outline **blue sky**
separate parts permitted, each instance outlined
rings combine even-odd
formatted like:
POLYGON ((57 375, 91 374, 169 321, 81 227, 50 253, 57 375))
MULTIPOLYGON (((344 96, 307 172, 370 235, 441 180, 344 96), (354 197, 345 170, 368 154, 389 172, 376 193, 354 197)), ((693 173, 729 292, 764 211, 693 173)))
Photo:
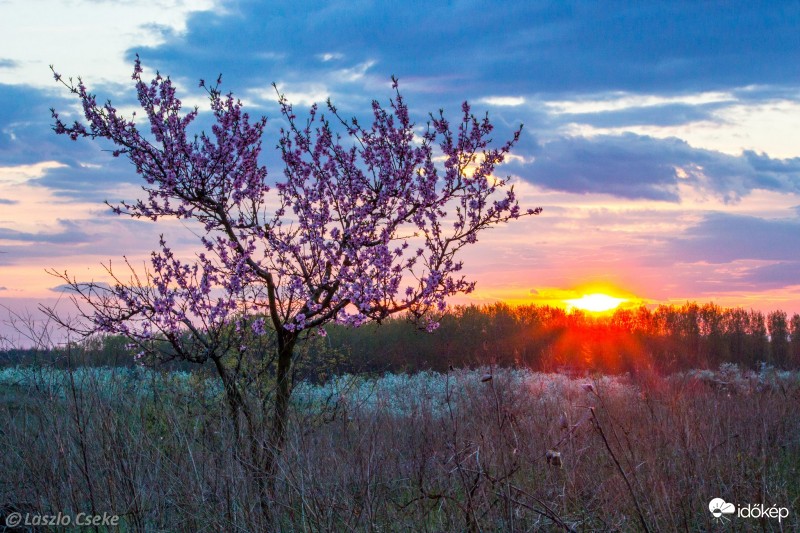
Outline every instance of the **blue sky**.
MULTIPOLYGON (((129 77, 136 52, 149 70, 168 74, 180 85, 186 104, 204 104, 197 80, 223 75, 223 87, 243 99, 253 114, 278 115, 272 81, 300 108, 329 97, 347 114, 365 114, 371 100, 390 98, 389 76, 395 75, 419 122, 439 107, 454 114, 465 98, 495 121, 499 140, 523 122, 525 131, 512 159, 498 171, 515 177, 525 207, 544 206, 543 215, 488 234, 466 257, 467 272, 480 282, 472 301, 550 302, 576 296, 589 287, 604 287, 648 303, 696 301, 800 312, 800 38, 800 2, 402 2, 259 2, 155 0, 7 0, 0 2, 0 248, 0 301, 15 310, 54 300, 57 281, 43 269, 69 270, 82 278, 102 279, 101 263, 127 256, 142 263, 163 231, 189 256, 195 239, 178 224, 156 225, 115 218, 101 202, 136 198, 138 184, 130 166, 111 159, 100 144, 70 142, 51 133, 50 106, 66 115, 77 110, 64 89, 53 82, 49 63, 65 76, 81 76, 95 93, 127 110, 133 103, 129 77)), ((274 177, 280 175, 273 148, 278 120, 267 131, 265 156, 274 177)))

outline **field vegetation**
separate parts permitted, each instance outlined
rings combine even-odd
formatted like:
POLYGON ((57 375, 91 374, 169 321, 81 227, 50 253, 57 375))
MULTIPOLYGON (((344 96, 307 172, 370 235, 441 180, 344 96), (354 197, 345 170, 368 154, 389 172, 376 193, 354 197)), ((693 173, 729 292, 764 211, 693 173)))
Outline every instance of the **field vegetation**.
MULTIPOLYGON (((800 528, 797 510, 800 499, 800 372, 770 364, 771 341, 765 332, 760 357, 752 364, 729 361, 713 366, 698 364, 714 343, 702 332, 695 350, 679 352, 678 337, 649 336, 630 329, 627 340, 616 316, 591 323, 589 317, 539 310, 556 318, 532 328, 528 341, 541 350, 525 352, 518 336, 519 324, 535 310, 496 307, 462 308, 433 335, 419 332, 398 319, 375 329, 341 330, 331 327, 327 339, 317 339, 303 351, 290 406, 291 425, 280 461, 270 516, 278 518, 268 527, 288 531, 722 531, 708 509, 708 501, 719 496, 730 502, 786 506, 792 511, 785 520, 734 518, 736 530, 791 531, 800 528), (586 358, 628 344, 637 334, 639 351, 613 372, 586 358), (563 339, 612 339, 597 353, 563 339), (681 363, 659 364, 658 356, 687 352, 681 363), (552 333, 558 320, 576 321, 559 339, 552 333), (574 352, 575 360, 535 358, 545 353, 560 357, 574 352), (474 349, 458 360, 457 341, 474 349), (534 344, 549 334, 554 335, 550 346, 534 344), (357 359, 369 350, 374 350, 372 359, 357 359)), ((266 528, 257 487, 246 474, 226 411, 225 393, 217 377, 195 365, 148 368, 136 363, 120 338, 105 337, 55 350, 6 350, 0 376, 0 492, 3 513, 117 513, 124 531, 257 531, 266 528)), ((718 345, 730 348, 734 334, 723 329, 718 345)), ((666 310, 654 311, 650 317, 672 316, 666 310)), ((750 330, 744 344, 755 342, 750 330)))

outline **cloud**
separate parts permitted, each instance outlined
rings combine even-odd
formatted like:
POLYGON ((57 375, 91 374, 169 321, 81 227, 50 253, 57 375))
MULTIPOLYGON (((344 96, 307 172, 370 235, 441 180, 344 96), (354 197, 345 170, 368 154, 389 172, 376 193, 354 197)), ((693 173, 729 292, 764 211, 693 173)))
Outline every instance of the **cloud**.
POLYGON ((491 106, 495 106, 506 107, 504 106, 513 107, 523 105, 525 102, 525 98, 520 96, 492 96, 488 97, 485 97, 478 100, 479 103, 484 103, 491 106))
POLYGON ((321 61, 326 62, 330 61, 339 60, 343 58, 343 54, 339 53, 331 52, 325 52, 327 53, 318 54, 317 56, 321 61))
POLYGON ((16 200, 10 199, 0 198, 0 205, 14 205, 18 203, 18 201, 16 200))
POLYGON ((596 94, 582 95, 564 100, 550 100, 545 102, 546 106, 553 112, 559 114, 587 114, 620 111, 630 109, 663 108, 672 105, 685 105, 692 106, 735 102, 736 98, 731 92, 727 91, 694 92, 682 94, 663 95, 652 93, 633 93, 622 91, 613 91, 596 94))
POLYGON ((673 166, 662 157, 658 160, 653 158, 656 147, 661 147, 660 142, 650 138, 631 135, 623 135, 590 139, 582 138, 560 138, 545 144, 530 167, 529 180, 551 189, 577 193, 606 193, 625 198, 640 198, 673 201, 679 200, 676 174, 673 166))
POLYGON ((36 163, 43 160, 54 159, 59 150, 57 139, 50 126, 50 107, 65 102, 60 96, 52 96, 43 91, 28 87, 0 84, 0 101, 5 102, 0 108, 0 166, 36 163))
MULTIPOLYGON (((762 272, 770 272, 775 275, 787 273, 787 265, 795 264, 799 261, 798 254, 800 247, 800 220, 792 219, 769 220, 756 217, 721 213, 713 213, 706 216, 702 221, 686 230, 683 234, 672 239, 666 251, 667 255, 684 262, 703 262, 717 264, 729 263, 741 260, 754 260, 778 262, 772 265, 760 267, 762 272)), ((794 271, 796 283, 800 283, 800 268, 794 271)))
MULTIPOLYGON (((778 12, 771 4, 744 8, 755 20, 743 20, 716 6, 670 5, 639 5, 614 8, 570 2, 560 4, 518 3, 488 12, 471 0, 421 10, 415 5, 400 7, 368 2, 336 2, 324 5, 303 0, 291 11, 270 3, 242 2, 223 10, 196 12, 174 27, 180 29, 146 45, 129 48, 127 58, 139 51, 145 63, 187 83, 223 72, 226 89, 246 97, 275 117, 275 94, 268 84, 276 80, 289 99, 300 108, 330 97, 347 115, 369 113, 369 98, 389 98, 388 77, 397 73, 418 120, 424 120, 426 112, 443 106, 452 118, 463 98, 491 107, 499 139, 520 123, 545 138, 552 138, 553 130, 573 122, 598 128, 665 127, 710 120, 721 107, 729 105, 741 94, 766 94, 767 87, 798 83, 800 77, 777 61, 793 58, 800 50, 789 21, 800 19, 793 9, 783 13, 764 38, 764 22, 778 12), (534 105, 558 93, 562 108, 534 105), (761 36, 746 47, 730 35, 761 36), (758 55, 762 60, 746 64, 738 58, 758 55), (484 31, 501 25, 504 31, 484 31), (696 39, 688 42, 682 32, 696 39)), ((534 136, 526 133, 514 152, 527 160, 537 157, 528 179, 552 189, 576 192, 607 192, 622 198, 680 201, 680 185, 693 183, 734 202, 754 188, 790 191, 797 189, 796 175, 789 169, 768 169, 753 156, 725 158, 713 151, 697 151, 677 140, 611 135, 581 138, 555 138, 538 152, 534 136)), ((70 168, 48 173, 42 184, 76 197, 86 193, 101 201, 116 184, 136 182, 133 173, 115 169, 77 170, 80 162, 102 163, 96 146, 83 142, 81 149, 71 148, 70 168)), ((29 137, 23 146, 39 146, 39 138, 29 137)))
POLYGON ((20 273, 30 274, 32 269, 43 273, 45 268, 67 269, 80 268, 97 268, 101 265, 108 266, 109 261, 113 261, 115 272, 128 270, 121 258, 127 257, 137 269, 150 263, 151 251, 158 248, 159 235, 163 235, 170 246, 181 257, 190 260, 201 247, 196 235, 202 228, 190 225, 191 231, 176 221, 165 221, 157 224, 149 221, 137 220, 109 215, 95 218, 70 221, 72 229, 64 229, 64 226, 48 229, 47 233, 32 231, 10 231, 6 228, 0 229, 0 270, 6 276, 0 276, 4 284, 17 286, 20 273))
POLYGON ((779 288, 796 285, 800 285, 800 260, 793 261, 782 261, 777 263, 751 268, 744 273, 742 280, 752 286, 756 285, 760 287, 771 288, 779 288))
POLYGON ((678 103, 632 107, 615 110, 606 110, 594 112, 578 113, 566 113, 559 115, 559 119, 568 122, 585 124, 598 128, 618 128, 628 126, 650 125, 655 126, 672 126, 713 119, 713 112, 728 104, 720 102, 716 103, 697 105, 678 103))
POLYGON ((118 190, 122 185, 131 184, 141 185, 145 182, 136 174, 132 166, 122 159, 113 159, 106 153, 94 147, 98 151, 87 158, 91 163, 72 160, 70 165, 51 169, 33 182, 37 185, 52 190, 57 196, 75 199, 84 202, 93 202, 99 205, 106 200, 113 202, 120 200, 118 190))
POLYGON ((11 59, 5 58, 0 58, 0 68, 14 68, 18 66, 19 62, 11 59))
POLYGON ((768 2, 754 2, 733 10, 722 4, 694 3, 653 3, 619 4, 573 2, 510 2, 489 10, 475 0, 419 6, 412 2, 399 6, 391 3, 359 1, 326 3, 298 0, 290 10, 267 2, 240 2, 223 13, 203 12, 188 18, 186 30, 179 39, 172 39, 147 49, 137 47, 147 61, 154 60, 167 71, 184 73, 216 72, 223 68, 230 79, 261 79, 262 84, 290 75, 310 80, 331 68, 329 59, 345 57, 354 64, 375 60, 378 77, 423 78, 474 99, 489 94, 500 94, 619 91, 669 93, 763 85, 796 85, 800 75, 785 65, 795 64, 800 46, 795 34, 800 21, 800 10, 768 2), (265 59, 259 54, 279 52, 284 56, 265 59))
POLYGON ((766 176, 774 176, 776 185, 780 176, 789 175, 800 176, 800 157, 788 159, 773 159, 763 153, 760 154, 749 150, 744 152, 744 157, 755 171, 766 176))
MULTIPOLYGON (((4 166, 0 166, 0 185, 18 185, 42 177, 49 171, 66 166, 56 161, 42 161, 34 164, 26 165, 4 166)), ((9 200, 4 203, 16 203, 16 201, 9 200)))
POLYGON ((175 38, 185 30, 187 18, 199 11, 215 9, 222 11, 212 0, 151 0, 121 1, 73 0, 69 2, 51 1, 46 3, 23 0, 4 0, 3 5, 3 20, 9 22, 2 25, 3 53, 5 58, 15 62, 10 81, 16 84, 41 87, 51 85, 52 79, 48 71, 48 65, 53 64, 65 74, 72 75, 82 74, 88 79, 120 79, 131 70, 124 60, 124 50, 138 44, 156 45, 175 38))
MULTIPOLYGON (((109 284, 105 282, 78 282, 77 285, 82 289, 96 289, 107 290, 111 288, 109 284)), ((68 284, 61 284, 48 289, 53 292, 66 293, 72 293, 76 292, 73 286, 68 284)))
MULTIPOLYGON (((280 92, 286 97, 288 101, 294 105, 302 107, 309 107, 315 103, 323 103, 330 97, 330 90, 323 84, 315 82, 309 83, 285 83, 281 82, 276 84, 280 92)), ((276 97, 275 91, 271 88, 258 91, 251 91, 252 94, 264 101, 274 101, 276 97)))
POLYGON ((61 230, 55 233, 38 233, 17 231, 11 228, 0 227, 0 240, 20 241, 26 243, 57 244, 76 244, 92 242, 93 236, 86 233, 83 229, 83 225, 74 221, 58 220, 61 230))
POLYGON ((718 196, 727 201, 736 201, 755 189, 800 193, 800 158, 781 160, 748 151, 737 157, 719 152, 694 148, 677 138, 660 139, 627 133, 620 135, 603 135, 592 137, 561 137, 544 144, 524 174, 529 181, 550 189, 578 193, 606 193, 623 198, 659 200, 674 202, 680 201, 680 186, 688 185, 718 196))

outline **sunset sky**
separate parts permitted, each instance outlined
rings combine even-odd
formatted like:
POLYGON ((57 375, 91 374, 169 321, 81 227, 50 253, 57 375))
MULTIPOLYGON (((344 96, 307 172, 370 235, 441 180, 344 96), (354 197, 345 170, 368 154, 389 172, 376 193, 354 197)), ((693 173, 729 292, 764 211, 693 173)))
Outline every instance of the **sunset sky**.
MULTIPOLYGON (((351 0, 336 2, 239 2, 219 0, 7 0, 0 5, 0 304, 19 311, 58 299, 58 281, 44 269, 66 270, 84 280, 103 280, 101 262, 119 263, 123 255, 141 266, 162 232, 188 257, 198 240, 179 224, 137 222, 114 216, 102 202, 137 198, 139 184, 131 166, 103 151, 106 145, 70 141, 51 132, 50 106, 66 116, 77 110, 64 87, 54 83, 49 65, 65 76, 81 76, 101 101, 110 98, 118 108, 133 110, 132 60, 138 52, 148 72, 162 71, 178 83, 185 104, 204 106, 204 96, 196 81, 223 75, 223 90, 232 90, 252 114, 278 118, 273 81, 299 109, 331 97, 344 114, 365 116, 373 98, 386 102, 392 95, 389 78, 394 73, 419 123, 441 107, 454 118, 465 98, 479 114, 488 111, 502 141, 522 122, 524 133, 511 159, 497 171, 514 177, 523 208, 543 206, 544 213, 487 233, 464 256, 467 274, 478 280, 477 292, 460 302, 560 303, 596 291, 646 304, 712 301, 724 306, 800 311, 800 2, 480 2, 398 3, 351 0)), ((275 119, 266 130, 264 158, 273 177, 280 178, 275 119)))

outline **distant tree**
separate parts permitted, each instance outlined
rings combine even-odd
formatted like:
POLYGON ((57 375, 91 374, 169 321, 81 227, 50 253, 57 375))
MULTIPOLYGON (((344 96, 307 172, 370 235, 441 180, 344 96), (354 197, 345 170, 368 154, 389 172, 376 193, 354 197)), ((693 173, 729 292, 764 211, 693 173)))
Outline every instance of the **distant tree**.
POLYGON ((679 367, 685 359, 686 348, 683 344, 684 332, 684 322, 677 307, 670 305, 659 305, 655 310, 652 317, 653 331, 658 341, 654 351, 654 355, 657 361, 658 367, 664 370, 673 370, 679 367))
POLYGON ((741 308, 730 308, 725 310, 723 317, 723 322, 724 330, 730 356, 731 362, 748 366, 752 365, 754 361, 750 361, 746 353, 747 349, 747 339, 749 324, 749 318, 747 312, 741 308))
POLYGON ((800 366, 800 314, 795 313, 792 316, 789 323, 790 341, 790 365, 796 367, 800 366))
POLYGON ((750 365, 754 367, 759 361, 767 361, 769 357, 769 343, 766 322, 763 312, 751 310, 749 314, 749 341, 748 358, 750 365))
POLYGON ((729 359, 729 351, 724 338, 724 312, 719 306, 713 303, 706 303, 700 307, 699 316, 699 331, 703 338, 704 348, 703 362, 708 365, 715 368, 721 363, 729 359))
POLYGON ((681 343, 684 347, 684 352, 682 355, 683 361, 681 366, 696 366, 701 356, 701 349, 700 308, 695 302, 687 302, 678 309, 677 312, 681 343))
POLYGON ((787 319, 787 314, 783 311, 778 310, 769 313, 767 316, 767 323, 770 339, 770 363, 782 367, 786 366, 789 360, 789 325, 787 319))
POLYGON ((184 113, 171 79, 157 75, 149 84, 142 80, 142 67, 137 56, 132 77, 145 120, 143 125, 123 116, 110 102, 100 105, 81 80, 65 82, 54 70, 54 74, 78 99, 86 119, 69 125, 52 109, 55 132, 66 136, 111 141, 114 157, 125 156, 143 179, 144 199, 111 206, 116 214, 156 221, 165 217, 197 221, 200 249, 193 261, 178 257, 162 237, 146 272, 130 271, 127 279, 108 269, 114 285, 82 284, 67 273, 56 273, 71 286, 85 311, 82 332, 122 334, 132 340, 145 358, 168 355, 200 364, 211 362, 221 378, 237 436, 245 435, 239 454, 258 482, 264 508, 268 507, 270 488, 286 433, 295 347, 309 334, 325 335, 322 327, 331 322, 357 326, 405 311, 431 331, 438 325, 431 314, 444 311, 447 296, 472 292, 475 283, 466 279, 457 255, 465 246, 475 243, 482 231, 525 215, 539 214, 539 208, 521 212, 509 179, 492 174, 519 138, 520 130, 498 148, 490 148, 492 125, 487 116, 478 119, 464 102, 460 120, 452 127, 441 111, 418 130, 394 79, 395 94, 387 109, 373 101, 371 126, 341 116, 329 100, 326 117, 313 105, 307 121, 300 123, 291 105, 279 94, 280 111, 285 124, 278 144, 284 167, 283 177, 272 184, 259 158, 266 119, 252 121, 235 97, 201 81, 209 97, 214 122, 210 134, 188 131, 199 113, 197 108, 184 113), (267 400, 253 383, 268 371, 273 375, 272 422, 265 432, 261 425, 267 400))

